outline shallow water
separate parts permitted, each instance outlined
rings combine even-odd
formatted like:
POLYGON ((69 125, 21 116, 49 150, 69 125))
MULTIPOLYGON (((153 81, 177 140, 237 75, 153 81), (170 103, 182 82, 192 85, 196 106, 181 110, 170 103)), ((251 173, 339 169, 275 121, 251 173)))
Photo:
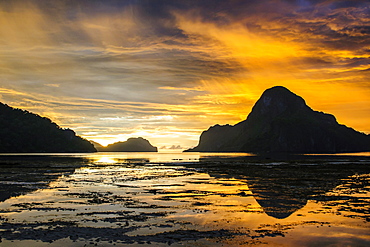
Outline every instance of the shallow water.
POLYGON ((0 156, 0 246, 169 246, 246 246, 250 245, 287 246, 370 246, 370 156, 346 156, 264 157, 242 154, 157 153, 93 153, 95 154, 15 155, 0 156))

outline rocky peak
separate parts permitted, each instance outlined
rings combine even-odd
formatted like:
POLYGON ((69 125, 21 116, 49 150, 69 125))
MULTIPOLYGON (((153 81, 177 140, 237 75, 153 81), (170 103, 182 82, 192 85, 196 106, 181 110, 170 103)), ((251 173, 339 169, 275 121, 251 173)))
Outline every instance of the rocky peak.
POLYGON ((303 98, 293 93, 285 87, 279 86, 275 86, 265 91, 260 98, 256 103, 253 108, 248 118, 252 118, 267 117, 271 119, 283 114, 293 114, 299 111, 312 111, 312 109, 307 106, 303 98))
POLYGON ((264 153, 269 152, 300 153, 324 153, 355 152, 370 151, 370 136, 356 131, 343 125, 338 124, 334 116, 329 114, 312 110, 305 102, 304 99, 281 86, 276 86, 265 91, 257 101, 247 119, 233 126, 221 126, 217 125, 208 129, 202 133, 198 146, 188 151, 209 152, 247 152, 264 153))

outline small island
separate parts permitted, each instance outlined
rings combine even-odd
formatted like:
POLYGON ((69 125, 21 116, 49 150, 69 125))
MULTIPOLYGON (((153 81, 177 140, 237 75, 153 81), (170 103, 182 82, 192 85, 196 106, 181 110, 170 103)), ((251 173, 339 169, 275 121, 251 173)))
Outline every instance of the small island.
POLYGON ((106 147, 101 146, 100 144, 94 143, 96 149, 101 152, 158 152, 158 151, 157 147, 152 146, 149 141, 141 137, 137 137, 139 138, 130 138, 123 142, 118 142, 111 144, 106 147))
POLYGON ((201 134, 199 143, 196 147, 185 151, 202 152, 240 152, 263 153, 332 153, 361 152, 370 151, 370 136, 338 123, 333 115, 328 114, 312 110, 305 102, 303 98, 293 93, 286 88, 281 86, 276 86, 265 91, 253 107, 246 120, 240 122, 233 126, 229 125, 216 125, 211 127, 206 131, 201 134))

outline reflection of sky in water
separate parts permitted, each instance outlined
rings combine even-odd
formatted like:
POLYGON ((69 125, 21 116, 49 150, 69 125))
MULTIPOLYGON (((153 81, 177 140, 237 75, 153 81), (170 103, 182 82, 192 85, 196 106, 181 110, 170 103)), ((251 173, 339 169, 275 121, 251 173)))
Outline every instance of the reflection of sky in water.
MULTIPOLYGON (((284 162, 273 162, 250 166, 241 171, 236 163, 237 174, 230 171, 236 164, 220 163, 213 163, 206 167, 189 161, 199 159, 199 154, 181 155, 174 156, 169 154, 155 159, 150 156, 139 154, 89 154, 90 162, 78 168, 71 174, 62 176, 50 183, 48 188, 35 190, 27 194, 10 198, 0 203, 0 216, 2 243, 6 246, 16 246, 21 243, 33 246, 50 245, 80 246, 84 244, 95 244, 104 246, 113 244, 122 245, 154 244, 179 246, 182 244, 206 246, 213 245, 281 244, 289 246, 318 244, 322 246, 330 244, 360 246, 366 246, 370 243, 369 230, 369 174, 351 174, 333 182, 334 186, 328 190, 321 182, 330 179, 320 175, 314 180, 310 177, 306 179, 302 177, 303 185, 292 181, 297 169, 284 162), (271 200, 272 196, 288 194, 288 198, 280 198, 282 202, 271 200), (164 162, 177 162, 162 164, 156 163, 160 159, 164 162), (278 214, 278 210, 285 210, 289 213, 278 214), (145 159, 156 160, 152 163, 144 162, 145 159), (285 202, 297 203, 297 208, 285 202), (308 198, 304 193, 312 193, 308 198), (182 164, 184 160, 191 163, 182 164)), ((312 166, 307 164, 299 167, 307 177, 312 166)), ((346 167, 348 162, 342 162, 346 167)))
POLYGON ((108 163, 125 163, 129 162, 134 163, 145 163, 149 162, 154 163, 163 163, 174 162, 178 163, 185 162, 198 162, 200 159, 209 158, 236 157, 253 156, 253 154, 239 153, 227 153, 229 154, 221 153, 201 153, 187 152, 183 153, 179 152, 161 152, 157 153, 153 152, 134 152, 130 153, 126 152, 125 153, 121 152, 116 153, 108 152, 99 152, 88 155, 88 158, 95 162, 108 163))
POLYGON ((60 156, 75 157, 88 158, 94 162, 107 163, 118 163, 122 162, 125 163, 129 161, 136 162, 149 162, 153 163, 164 162, 166 163, 171 162, 190 162, 199 161, 199 159, 208 158, 215 158, 235 157, 254 156, 253 154, 245 153, 208 153, 186 152, 173 151, 171 152, 168 151, 164 152, 107 152, 85 153, 54 153, 46 154, 42 153, 6 154, 0 154, 0 157, 5 156, 46 156, 44 155, 57 157, 60 156))

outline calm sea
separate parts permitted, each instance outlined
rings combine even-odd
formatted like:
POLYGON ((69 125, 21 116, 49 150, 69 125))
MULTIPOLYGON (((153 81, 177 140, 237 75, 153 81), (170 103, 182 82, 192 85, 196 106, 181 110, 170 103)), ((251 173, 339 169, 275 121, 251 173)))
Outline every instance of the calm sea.
POLYGON ((370 153, 327 155, 303 155, 299 156, 273 155, 258 156, 244 153, 198 153, 161 152, 157 153, 101 153, 79 154, 0 154, 0 246, 198 246, 370 246, 370 153))

